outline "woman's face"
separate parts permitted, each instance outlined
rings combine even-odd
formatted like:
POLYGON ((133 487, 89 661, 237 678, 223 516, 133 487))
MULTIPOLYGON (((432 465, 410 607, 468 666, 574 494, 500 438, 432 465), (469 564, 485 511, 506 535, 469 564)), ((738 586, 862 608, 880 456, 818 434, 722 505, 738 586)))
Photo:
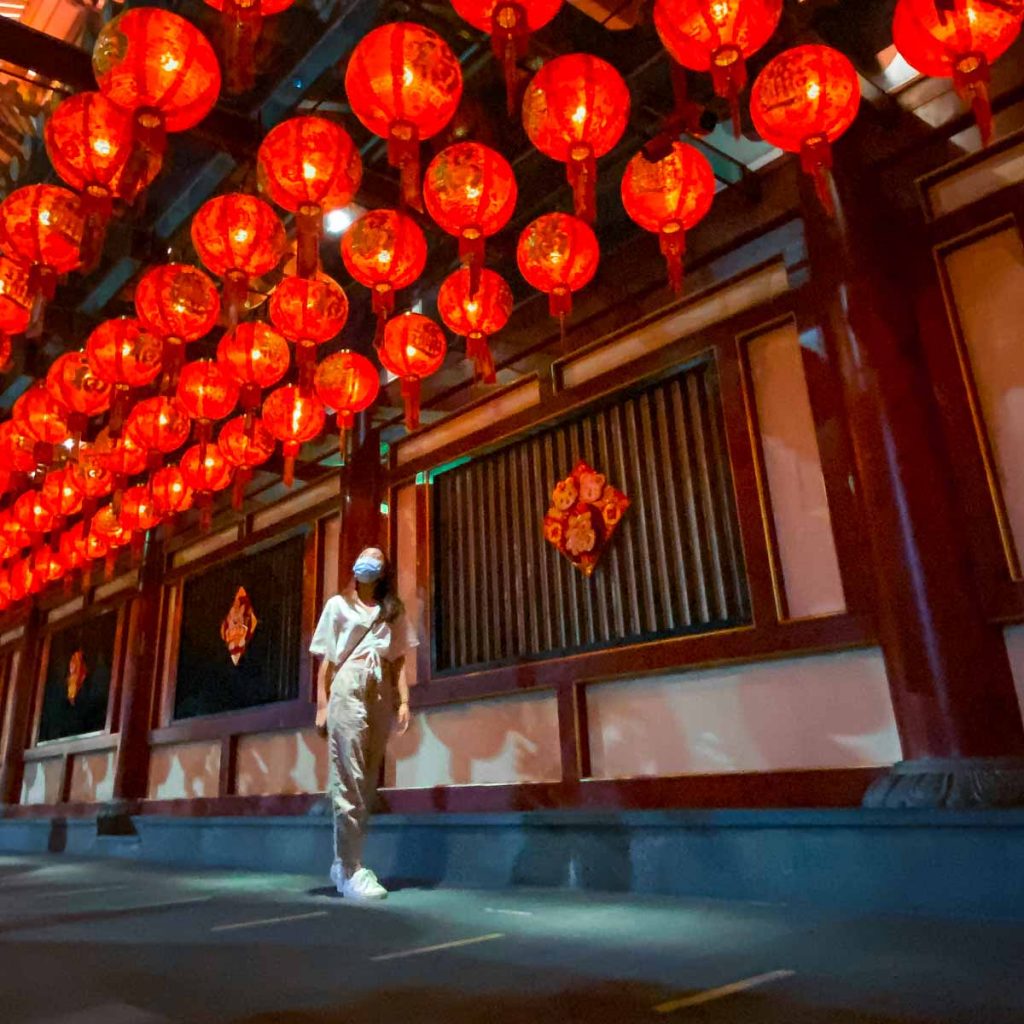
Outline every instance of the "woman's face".
POLYGON ((353 574, 358 583, 374 583, 382 577, 386 570, 386 562, 384 554, 379 548, 370 547, 363 550, 357 558, 353 566, 353 574))

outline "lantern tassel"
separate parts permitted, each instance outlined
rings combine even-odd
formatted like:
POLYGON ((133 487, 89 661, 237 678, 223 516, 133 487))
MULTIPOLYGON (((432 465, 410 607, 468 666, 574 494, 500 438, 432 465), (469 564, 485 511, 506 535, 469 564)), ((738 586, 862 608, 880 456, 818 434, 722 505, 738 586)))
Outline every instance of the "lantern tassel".
POLYGON ((228 92, 235 94, 248 92, 255 84, 256 47, 261 33, 262 22, 259 3, 248 0, 225 0, 223 7, 224 29, 224 46, 227 66, 226 83, 228 92))
POLYGON ((105 558, 104 578, 108 583, 113 579, 116 566, 117 553, 115 548, 111 547, 107 552, 105 558))
POLYGON ((668 232, 662 231, 659 235, 660 248, 667 264, 669 285, 674 293, 678 295, 682 292, 684 271, 685 235, 682 229, 674 232, 668 232))
POLYGON ((245 467, 238 467, 234 478, 232 496, 232 506, 235 511, 242 511, 246 488, 252 477, 252 469, 245 467))
POLYGON ((407 431, 411 433, 419 428, 420 418, 421 381, 417 378, 403 378, 401 384, 401 393, 403 398, 405 411, 405 426, 407 431))
POLYGON ((423 212, 423 207, 420 183, 420 161, 418 131, 417 127, 409 122, 397 121, 391 127, 391 131, 388 141, 388 162, 390 166, 398 168, 400 173, 401 197, 402 204, 419 212, 423 212))
POLYGON ((230 330, 237 326, 245 310, 248 297, 249 285, 248 276, 241 270, 231 270, 226 273, 224 281, 224 302, 227 324, 230 330))
POLYGON ((478 333, 467 336, 467 356, 474 363, 474 373, 476 382, 491 385, 497 383, 495 364, 485 335, 478 333))
POLYGON ((832 154, 830 144, 825 136, 817 136, 804 142, 801 148, 800 155, 802 170, 813 177, 817 195, 828 217, 834 217, 835 212, 831 188, 830 169, 832 165, 832 154))
POLYGON ((323 219, 321 207, 315 204, 301 206, 296 215, 296 276, 307 279, 315 277, 319 267, 319 249, 323 219))
POLYGON ((983 146, 987 146, 992 138, 992 115, 988 87, 990 79, 990 68, 986 55, 979 53, 970 53, 959 58, 953 65, 953 86, 964 104, 970 107, 977 123, 983 146))
POLYGON ((596 160, 592 149, 588 144, 574 147, 567 165, 568 182, 573 191, 575 214, 591 226, 596 221, 596 160))
POLYGON ((83 236, 80 250, 81 270, 85 272, 92 270, 97 265, 105 243, 107 228, 112 212, 112 199, 109 190, 101 186, 89 186, 81 193, 81 209, 84 219, 83 236))
POLYGON ((469 269, 469 294, 471 298, 476 296, 479 289, 485 254, 485 241, 483 233, 479 228, 474 227, 464 229, 459 239, 459 257, 461 264, 469 269))
POLYGON ((492 12, 492 49, 496 57, 502 64, 506 88, 507 110, 509 117, 515 117, 519 99, 519 84, 518 61, 526 55, 528 39, 528 23, 525 9, 518 3, 497 3, 492 12))
POLYGON ((336 415, 336 427, 339 439, 339 455, 341 464, 343 467, 347 464, 348 454, 348 443, 351 429, 354 425, 354 416, 351 412, 339 411, 336 415))
POLYGON ((746 85, 747 79, 746 63, 739 48, 730 44, 718 48, 711 55, 710 69, 713 87, 717 96, 727 99, 729 104, 735 139, 741 138, 741 114, 739 100, 739 95, 746 85))
POLYGON ((313 382, 316 368, 315 355, 316 350, 315 343, 306 340, 299 342, 296 351, 296 361, 298 369, 298 381, 301 395, 308 398, 313 390, 313 382))

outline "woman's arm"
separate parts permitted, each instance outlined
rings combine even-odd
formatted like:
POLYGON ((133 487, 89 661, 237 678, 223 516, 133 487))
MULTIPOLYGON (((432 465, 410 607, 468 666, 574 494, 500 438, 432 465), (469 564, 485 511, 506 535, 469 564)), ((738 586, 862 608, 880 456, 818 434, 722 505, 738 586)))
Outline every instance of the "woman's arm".
POLYGON ((318 669, 316 690, 317 694, 317 709, 315 723, 316 727, 322 731, 326 731, 327 710, 330 688, 335 672, 335 666, 327 658, 323 658, 318 669))
POLYGON ((409 687, 405 669, 405 657, 403 656, 394 662, 394 668, 399 702, 396 720, 397 731, 399 735, 404 734, 409 726, 410 720, 409 697, 409 687))

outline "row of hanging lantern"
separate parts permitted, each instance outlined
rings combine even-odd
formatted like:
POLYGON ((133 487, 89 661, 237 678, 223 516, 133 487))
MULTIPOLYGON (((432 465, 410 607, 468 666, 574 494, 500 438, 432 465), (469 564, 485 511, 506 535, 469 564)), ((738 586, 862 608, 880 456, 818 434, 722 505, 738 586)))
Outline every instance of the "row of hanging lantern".
MULTIPOLYGON (((65 354, 16 402, 11 421, 0 425, 0 471, 18 497, 0 517, 0 608, 96 558, 105 558, 161 521, 197 504, 208 522, 213 494, 234 482, 237 504, 253 471, 282 443, 287 483, 300 445, 321 435, 330 408, 342 443, 356 413, 372 405, 379 389, 378 373, 366 358, 343 350, 317 364, 316 349, 341 333, 349 312, 342 286, 319 271, 323 213, 350 204, 361 184, 360 153, 342 127, 311 115, 282 122, 265 136, 256 161, 261 192, 296 219, 295 273, 282 279, 268 302, 269 323, 244 321, 251 282, 278 267, 288 247, 284 226, 267 201, 238 192, 205 202, 192 220, 192 242, 205 269, 222 280, 221 293, 202 269, 178 263, 149 269, 135 285, 136 317, 108 320, 92 331, 82 351, 65 354), (228 325, 213 360, 186 360, 186 346, 205 337, 219 321, 228 325), (92 443, 85 439, 89 422, 106 413, 107 424, 92 443), (175 464, 164 463, 194 435, 196 442, 175 464), (53 456, 68 443, 73 451, 62 467, 53 456), (293 362, 294 347, 295 383, 283 383, 293 362), (157 393, 132 404, 141 388, 157 393)), ((19 189, 0 204, 0 350, 6 361, 11 335, 24 332, 64 272, 96 263, 109 216, 137 200, 160 170, 168 132, 186 130, 210 112, 220 90, 220 66, 206 38, 185 20, 162 10, 135 7, 103 29, 93 56, 99 90, 63 100, 47 123, 44 140, 54 168, 70 189, 43 184, 19 189)), ((355 46, 344 83, 353 112, 368 129, 387 141, 389 162, 400 171, 402 207, 423 211, 458 242, 461 266, 440 285, 437 310, 448 329, 463 337, 478 380, 496 380, 487 340, 509 321, 513 296, 506 281, 485 266, 485 240, 507 226, 518 198, 515 176, 504 156, 476 141, 445 148, 420 174, 418 145, 446 128, 462 97, 461 67, 445 41, 422 25, 398 23, 377 28, 355 46)), ((504 70, 511 114, 520 103, 524 128, 537 150, 565 164, 575 211, 538 216, 520 235, 516 259, 526 282, 549 295, 551 314, 562 318, 598 268, 599 248, 594 234, 596 162, 619 143, 629 117, 630 92, 615 67, 589 54, 571 54, 551 60, 522 89, 518 67, 528 35, 555 17, 562 0, 452 0, 467 22, 489 33, 504 70)), ((416 282, 426 266, 427 243, 417 221, 398 208, 370 210, 354 222, 341 240, 341 256, 351 277, 370 291, 378 322, 375 345, 383 367, 400 380, 409 430, 417 427, 420 383, 445 361, 446 335, 432 319, 415 312, 393 317, 396 293, 416 282)), ((751 115, 763 139, 799 156, 828 207, 829 145, 851 125, 859 106, 859 81, 849 60, 827 46, 801 46, 782 52, 767 64, 751 88, 751 115)), ((1020 32, 1021 4, 980 0, 898 0, 894 25, 895 44, 913 67, 951 77, 988 139, 987 69, 1020 32)), ((710 72, 716 93, 728 100, 737 131, 746 60, 769 40, 779 21, 782 0, 655 0, 655 26, 669 54, 686 68, 710 72)), ((678 141, 661 161, 636 154, 624 171, 620 196, 631 219, 658 236, 673 289, 681 288, 685 233, 707 213, 714 195, 714 175, 703 154, 678 141)), ((228 0, 223 5, 231 86, 247 77, 260 16, 284 9, 288 3, 244 5, 228 0)))

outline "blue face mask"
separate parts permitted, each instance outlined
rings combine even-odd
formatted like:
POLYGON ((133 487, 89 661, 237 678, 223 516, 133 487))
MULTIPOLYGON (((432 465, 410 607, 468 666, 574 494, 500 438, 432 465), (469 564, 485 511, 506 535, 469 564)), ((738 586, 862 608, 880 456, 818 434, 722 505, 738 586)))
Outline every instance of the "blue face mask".
POLYGON ((357 582, 364 583, 370 583, 378 581, 382 577, 384 570, 384 565, 382 560, 374 556, 362 554, 353 565, 353 574, 357 582))

